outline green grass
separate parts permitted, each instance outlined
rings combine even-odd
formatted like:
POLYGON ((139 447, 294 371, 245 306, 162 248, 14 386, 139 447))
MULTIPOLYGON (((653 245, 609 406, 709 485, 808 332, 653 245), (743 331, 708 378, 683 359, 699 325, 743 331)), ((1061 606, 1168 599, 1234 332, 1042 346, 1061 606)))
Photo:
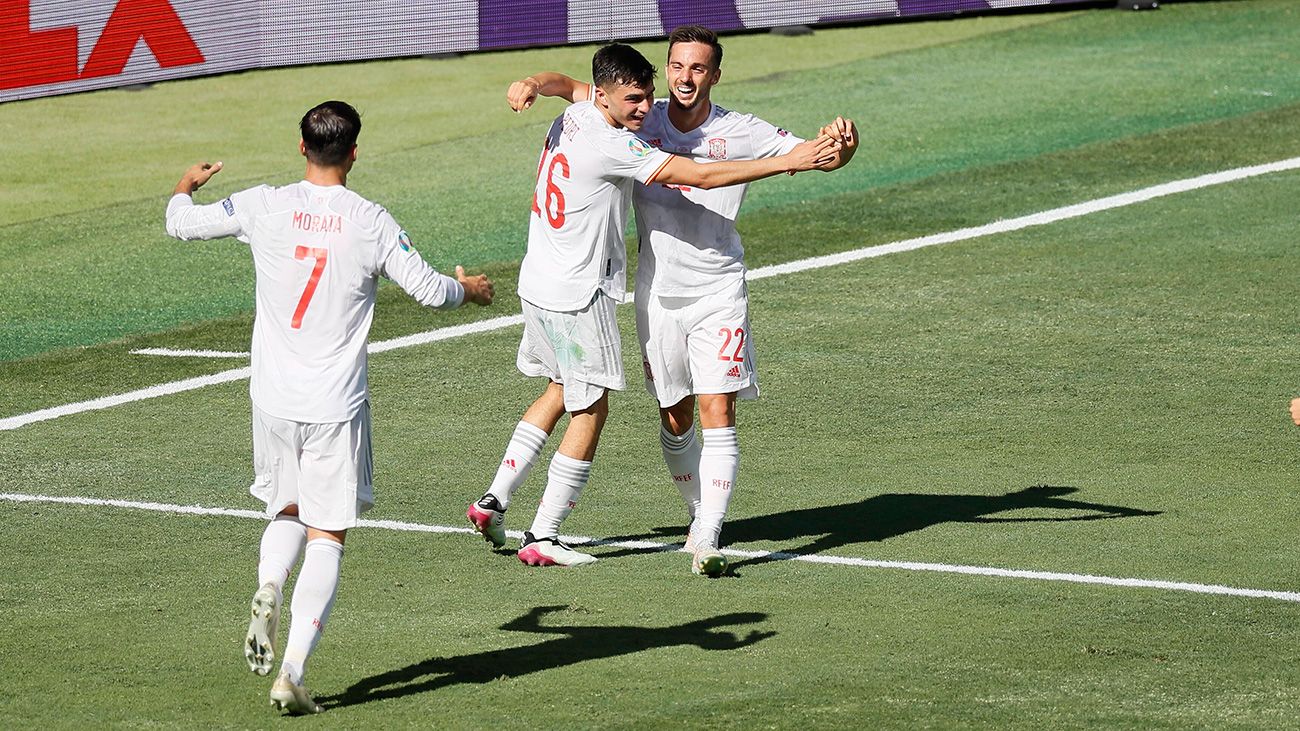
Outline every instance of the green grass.
MULTIPOLYGON (((526 192, 544 128, 559 105, 552 101, 525 115, 510 115, 502 101, 508 80, 547 66, 582 75, 590 48, 470 56, 452 61, 400 61, 256 73, 167 84, 146 92, 110 92, 11 104, 0 109, 0 155, 15 162, 0 171, 1 205, 0 258, 15 275, 0 296, 5 317, 0 359, 10 359, 233 315, 248 308, 252 278, 237 246, 178 245, 162 235, 162 210, 177 176, 195 158, 221 158, 228 166, 201 201, 259 182, 291 182, 298 174, 295 123, 302 110, 326 96, 348 97, 366 112, 361 161, 351 185, 390 208, 437 267, 517 261, 526 235, 526 192), (149 144, 141 146, 140 118, 150 119, 149 144), (66 139, 92 139, 97 143, 69 147, 66 139), (205 296, 192 296, 197 281, 205 296)), ((866 143, 859 162, 835 177, 814 175, 754 186, 747 203, 748 212, 797 210, 807 200, 924 179, 939 173, 1021 160, 1086 144, 1277 108, 1300 101, 1300 79, 1284 71, 1296 63, 1296 9, 1287 2, 1261 2, 1174 6, 1161 14, 1089 13, 994 18, 829 31, 805 39, 729 38, 726 75, 716 99, 807 134, 838 113, 858 118, 866 143)), ((645 43, 644 52, 657 59, 663 48, 645 43)))
MULTIPOLYGON (((1294 591, 1300 582, 1294 554, 1295 429, 1285 416, 1294 388, 1294 213, 1300 174, 1293 171, 1206 189, 1036 228, 751 283, 763 400, 740 406, 741 478, 724 537, 735 548, 1173 580, 1294 591)), ((686 554, 593 547, 602 562, 582 572, 528 570, 468 535, 437 536, 372 529, 350 537, 339 601, 308 678, 330 712, 305 724, 328 727, 833 728, 853 727, 1294 728, 1300 685, 1296 603, 1164 591, 738 558, 732 576, 712 582, 690 576, 686 554)), ((974 225, 1199 174, 1300 155, 1300 102, 1292 69, 1300 21, 1290 2, 1174 3, 1155 13, 1087 12, 836 30, 801 39, 731 37, 719 102, 808 125, 837 103, 859 114, 869 146, 841 173, 756 184, 740 224, 753 267, 974 225), (1137 73, 1152 58, 1166 59, 1160 74, 1137 73)), ((261 526, 254 520, 0 501, 2 726, 265 727, 277 721, 238 654, 261 526)), ((238 244, 176 245, 157 232, 165 191, 193 151, 183 146, 119 173, 146 193, 59 197, 60 210, 25 185, 1 203, 14 222, 0 229, 6 284, 0 417, 244 364, 128 355, 141 345, 243 349, 248 340, 249 265, 238 244), (33 251, 81 245, 87 261, 56 277, 33 251)), ((442 66, 414 61, 266 72, 31 103, 58 110, 118 104, 128 138, 173 105, 150 106, 154 94, 195 102, 211 87, 279 109, 262 91, 329 81, 388 78, 395 111, 375 97, 364 134, 376 151, 354 185, 427 231, 425 255, 478 263, 501 277, 500 306, 441 314, 421 311, 392 288, 382 291, 375 340, 514 311, 513 272, 523 223, 504 202, 527 188, 531 147, 486 162, 449 138, 419 137, 419 118, 464 117, 467 130, 528 139, 548 117, 501 114, 497 86, 528 68, 573 66, 588 49, 560 49, 462 58, 488 77, 482 97, 423 94, 420 76, 442 66), (442 160, 454 174, 400 177, 442 160), (485 221, 459 230, 454 217, 479 210, 485 221), (461 230, 442 250, 432 231, 461 230)), ((0 432, 1 491, 250 508, 247 382, 237 382, 0 432)), ((371 517, 460 526, 465 502, 479 494, 519 413, 539 387, 513 371, 517 328, 375 355, 371 361, 379 503, 371 517)), ((682 511, 660 465, 654 408, 632 376, 640 371, 627 337, 628 393, 617 394, 588 491, 564 529, 578 535, 681 541, 682 511)), ((268 125, 239 140, 253 170, 293 179, 264 115, 239 115, 230 125, 268 125)), ((542 486, 538 469, 510 512, 510 528, 525 527, 542 486)), ((32 148, 62 159, 39 130, 25 128, 32 148)), ((115 130, 89 128, 109 150, 128 143, 115 130)), ((448 88, 479 89, 468 67, 448 88)), ((0 106, 0 121, 28 112, 25 104, 0 106)))

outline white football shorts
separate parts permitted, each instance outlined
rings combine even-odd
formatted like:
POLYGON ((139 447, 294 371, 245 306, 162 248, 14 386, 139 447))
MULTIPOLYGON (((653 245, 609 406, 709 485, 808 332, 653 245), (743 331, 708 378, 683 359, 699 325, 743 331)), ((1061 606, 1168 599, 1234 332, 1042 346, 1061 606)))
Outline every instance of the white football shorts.
POLYGON ((327 423, 307 423, 285 420, 270 415, 253 406, 253 448, 255 479, 249 490, 252 495, 266 503, 267 516, 276 516, 289 504, 298 504, 299 518, 307 526, 322 530, 340 530, 356 527, 360 514, 373 507, 372 477, 373 469, 370 414, 367 402, 349 422, 327 423))
POLYGON ((637 330, 641 349, 647 391, 658 400, 661 407, 670 407, 689 395, 735 393, 741 399, 755 399, 759 394, 752 334, 750 330, 746 284, 742 280, 721 292, 698 297, 663 297, 650 294, 636 297, 637 330))
POLYGON ((586 309, 575 311, 550 311, 521 300, 524 329, 517 357, 517 367, 526 376, 547 378, 563 386, 565 407, 568 412, 582 411, 595 403, 607 389, 621 390, 625 387, 619 334, 615 313, 616 302, 602 291, 598 291, 586 309))

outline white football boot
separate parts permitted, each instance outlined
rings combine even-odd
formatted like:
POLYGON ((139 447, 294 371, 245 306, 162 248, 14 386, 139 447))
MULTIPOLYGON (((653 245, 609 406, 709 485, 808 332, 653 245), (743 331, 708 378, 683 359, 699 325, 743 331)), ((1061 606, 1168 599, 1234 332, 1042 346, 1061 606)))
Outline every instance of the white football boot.
POLYGON ((279 710, 286 711, 294 715, 308 715, 322 712, 323 708, 314 701, 305 686, 293 682, 287 672, 280 672, 270 691, 270 701, 272 706, 279 710))
POLYGON ((468 506, 466 516, 480 534, 496 548, 504 547, 506 536, 504 525, 504 516, 505 508, 501 507, 496 497, 490 494, 486 494, 481 498, 468 506))
POLYGON ((275 649, 280 611, 280 595, 273 584, 267 583, 256 592, 251 601, 251 617, 246 637, 244 651, 250 670, 259 675, 269 675, 275 659, 275 649))
POLYGON ((517 557, 524 563, 533 566, 581 566, 591 564, 598 560, 594 557, 574 550, 558 540, 558 537, 536 538, 530 532, 526 532, 517 557))
POLYGON ((697 575, 703 575, 713 578, 718 577, 725 573, 728 566, 727 558, 716 546, 709 544, 702 544, 694 547, 692 565, 692 572, 697 575))

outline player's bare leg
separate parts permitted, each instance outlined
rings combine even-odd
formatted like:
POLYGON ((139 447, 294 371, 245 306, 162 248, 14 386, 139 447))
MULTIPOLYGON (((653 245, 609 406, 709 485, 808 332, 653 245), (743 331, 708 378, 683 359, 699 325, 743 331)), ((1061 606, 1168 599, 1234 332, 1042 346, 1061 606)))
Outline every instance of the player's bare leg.
POLYGON ((291 504, 279 513, 265 528, 260 545, 258 572, 258 588, 251 601, 251 616, 244 645, 245 657, 251 671, 260 675, 268 675, 274 664, 278 625, 283 597, 283 587, 293 569, 301 558, 307 539, 307 527, 297 519, 297 506, 291 504))
POLYGON ((693 572, 716 577, 725 572, 727 565, 726 557, 718 550, 720 531, 733 493, 739 465, 739 453, 735 424, 736 393, 702 394, 698 396, 702 441, 699 467, 700 503, 693 531, 694 545, 693 572))
POLYGON ((577 566, 594 563, 595 557, 575 551, 558 540, 559 526, 575 506, 589 478, 591 465, 608 412, 608 391, 604 391, 596 402, 585 410, 570 412, 571 420, 561 444, 552 459, 548 473, 548 483, 531 528, 526 534, 518 556, 526 564, 540 566, 558 565, 577 566))
POLYGON ((504 515, 515 491, 523 484, 545 445, 546 440, 565 412, 562 386, 552 381, 540 396, 526 411, 514 430, 492 484, 482 497, 468 506, 466 516, 486 541, 498 548, 505 544, 504 515))
POLYGON ((293 617, 279 674, 270 692, 270 701, 274 707, 295 714, 319 713, 322 709, 312 699, 304 684, 306 663, 323 633, 337 593, 346 530, 325 530, 309 527, 307 544, 302 566, 291 603, 293 617))
POLYGON ((700 456, 700 444, 696 436, 694 426, 695 396, 689 395, 672 406, 660 409, 661 423, 660 438, 663 456, 671 478, 681 495, 688 513, 687 550, 694 551, 692 529, 700 502, 699 462, 700 456))

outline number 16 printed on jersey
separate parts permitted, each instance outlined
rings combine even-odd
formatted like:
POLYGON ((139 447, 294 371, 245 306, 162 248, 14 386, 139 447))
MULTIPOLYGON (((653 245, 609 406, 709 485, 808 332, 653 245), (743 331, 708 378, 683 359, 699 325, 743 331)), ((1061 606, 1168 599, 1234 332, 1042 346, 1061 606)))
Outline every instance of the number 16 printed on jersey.
POLYGON ((541 180, 543 169, 546 169, 545 197, 542 202, 545 209, 539 206, 537 192, 535 187, 531 211, 544 218, 553 229, 560 229, 565 223, 565 196, 556 182, 557 171, 564 180, 570 179, 570 167, 567 157, 562 153, 549 156, 552 146, 548 138, 539 162, 538 181, 541 180))

